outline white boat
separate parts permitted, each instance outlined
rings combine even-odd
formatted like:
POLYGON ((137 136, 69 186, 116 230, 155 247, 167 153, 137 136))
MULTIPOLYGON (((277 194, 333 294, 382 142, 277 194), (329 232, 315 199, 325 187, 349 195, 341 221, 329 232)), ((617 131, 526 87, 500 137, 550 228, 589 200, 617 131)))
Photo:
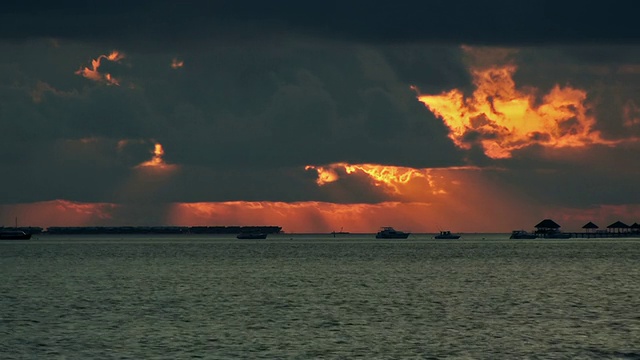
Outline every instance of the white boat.
POLYGON ((376 238, 381 239, 406 239, 411 234, 406 232, 396 230, 392 227, 382 227, 380 231, 376 233, 376 238))
POLYGON ((433 237, 436 239, 459 239, 460 237, 460 235, 451 233, 450 231, 446 230, 442 231, 439 231, 441 232, 437 235, 433 237))
POLYGON ((510 239, 534 239, 538 237, 536 234, 530 233, 524 230, 513 230, 510 239))

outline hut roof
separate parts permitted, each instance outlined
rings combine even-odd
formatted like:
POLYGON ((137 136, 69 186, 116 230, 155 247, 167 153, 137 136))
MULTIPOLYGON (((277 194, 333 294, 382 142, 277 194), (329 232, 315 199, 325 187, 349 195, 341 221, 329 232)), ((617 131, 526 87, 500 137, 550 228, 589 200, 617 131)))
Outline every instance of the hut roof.
POLYGON ((583 226, 582 227, 582 228, 587 229, 595 229, 600 228, 597 225, 590 221, 591 222, 589 222, 583 226))
POLYGON ((630 228, 637 229, 639 229, 640 228, 640 224, 636 223, 638 222, 633 222, 635 223, 631 225, 630 228))
POLYGON ((558 229, 561 226, 557 224, 557 223, 550 219, 545 219, 539 223, 536 226, 535 224, 535 228, 558 229))
POLYGON ((624 228, 629 228, 629 225, 625 224, 620 221, 616 221, 616 222, 606 227, 609 228, 619 229, 624 228))

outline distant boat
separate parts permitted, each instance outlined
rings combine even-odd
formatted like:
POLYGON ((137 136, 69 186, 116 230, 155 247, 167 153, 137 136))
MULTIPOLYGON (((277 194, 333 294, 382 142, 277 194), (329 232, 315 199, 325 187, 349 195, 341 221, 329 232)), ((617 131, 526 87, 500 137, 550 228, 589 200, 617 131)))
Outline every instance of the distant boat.
POLYGON ((265 233, 241 233, 237 235, 237 239, 265 239, 267 238, 267 234, 265 233))
POLYGON ((23 231, 15 230, 0 230, 0 240, 27 240, 31 238, 31 234, 23 231))
POLYGON ((396 230, 392 227, 382 227, 380 231, 376 233, 376 238, 381 239, 406 239, 411 234, 406 232, 396 230))
POLYGON ((530 233, 524 230, 513 230, 510 239, 534 239, 538 237, 536 234, 530 233))
POLYGON ((344 231, 343 232, 342 227, 340 231, 333 231, 329 234, 331 234, 335 237, 337 235, 345 235, 350 234, 350 232, 344 231))
POLYGON ((459 239, 460 237, 460 235, 456 234, 452 234, 450 231, 446 230, 444 231, 439 231, 441 232, 437 235, 433 237, 436 239, 459 239))

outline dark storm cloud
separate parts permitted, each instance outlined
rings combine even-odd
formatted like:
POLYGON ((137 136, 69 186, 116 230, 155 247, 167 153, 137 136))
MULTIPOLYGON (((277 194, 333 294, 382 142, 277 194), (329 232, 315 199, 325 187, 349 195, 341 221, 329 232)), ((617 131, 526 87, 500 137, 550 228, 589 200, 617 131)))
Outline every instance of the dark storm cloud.
POLYGON ((225 1, 160 2, 156 1, 109 2, 63 1, 25 1, 12 3, 3 7, 0 24, 0 33, 4 38, 49 37, 92 40, 99 39, 121 42, 127 39, 154 39, 165 42, 178 41, 183 44, 191 40, 215 37, 227 39, 261 36, 276 36, 283 33, 296 33, 307 36, 370 42, 421 42, 481 44, 519 44, 636 42, 640 37, 640 29, 636 25, 636 6, 632 3, 533 1, 390 1, 376 2, 359 0, 353 1, 332 0, 313 2, 287 0, 274 2, 229 0, 225 1))
POLYGON ((293 43, 266 48, 213 48, 208 52, 201 52, 194 66, 187 57, 183 74, 173 83, 163 83, 147 90, 147 98, 162 115, 157 120, 158 128, 156 137, 167 147, 169 160, 182 164, 205 164, 230 167, 300 166, 344 161, 358 163, 367 162, 417 166, 443 166, 460 163, 461 155, 446 137, 447 129, 417 101, 408 84, 400 81, 379 52, 365 47, 344 47, 328 45, 304 45, 293 43), (165 89, 181 89, 172 93, 171 101, 157 101, 166 98, 165 89))
POLYGON ((3 189, 0 202, 23 202, 59 199, 86 201, 151 204, 155 202, 258 200, 286 201, 377 202, 391 199, 365 178, 343 176, 339 181, 317 187, 315 171, 304 171, 304 166, 339 162, 385 164, 418 168, 497 164, 511 170, 495 174, 497 183, 510 184, 549 204, 584 205, 639 200, 631 195, 637 174, 627 164, 622 170, 607 166, 610 156, 631 165, 638 148, 617 151, 602 145, 589 154, 592 161, 566 165, 576 159, 554 160, 553 150, 526 147, 511 160, 497 161, 487 158, 475 137, 467 139, 471 150, 457 149, 448 137, 448 128, 419 102, 409 85, 416 85, 423 93, 438 94, 457 88, 469 95, 475 87, 460 44, 537 45, 518 49, 511 58, 519 66, 514 78, 519 89, 533 87, 543 96, 556 85, 584 88, 604 138, 613 139, 640 132, 640 123, 625 121, 624 107, 638 99, 640 79, 633 73, 638 51, 634 45, 640 33, 630 18, 636 12, 597 4, 572 7, 554 2, 464 2, 426 1, 382 3, 329 1, 316 3, 285 1, 274 3, 240 1, 115 3, 111 2, 26 2, 6 6, 0 16, 0 45, 5 55, 0 61, 0 166, 21 170, 0 178, 3 189), (91 60, 117 49, 127 56, 120 62, 103 61, 100 70, 119 78, 121 86, 108 86, 75 74, 79 69, 91 66, 91 60), (150 159, 155 141, 164 145, 164 160, 179 167, 170 177, 145 177, 135 166, 150 159), (171 60, 177 57, 184 61, 184 68, 170 69, 171 60), (118 147, 119 140, 128 140, 126 147, 118 147), (626 43, 618 47, 601 46, 612 43, 626 43))
MULTIPOLYGON (((334 185, 320 188, 315 184, 315 171, 304 171, 304 165, 320 165, 337 162, 386 164, 422 167, 462 165, 463 153, 446 137, 448 129, 427 110, 397 71, 404 66, 387 61, 394 50, 365 46, 293 41, 237 46, 203 43, 200 47, 179 54, 186 66, 176 69, 169 67, 175 53, 148 53, 126 48, 117 49, 125 55, 122 61, 102 60, 99 71, 103 75, 108 72, 118 79, 120 87, 80 76, 77 71, 105 52, 94 47, 63 41, 56 43, 39 42, 2 44, 9 56, 1 60, 2 124, 2 165, 30 175, 27 182, 16 176, 1 178, 2 186, 17 190, 3 193, 2 201, 23 202, 60 198, 77 201, 149 201, 151 197, 159 201, 278 200, 294 201, 311 200, 373 202, 386 197, 365 181, 358 192, 350 180, 341 181, 342 200, 336 200, 334 185), (155 141, 163 145, 165 162, 180 166, 176 175, 146 188, 136 188, 133 184, 141 178, 134 166, 150 159, 155 141)), ((433 78, 441 85, 454 86, 458 80, 448 83, 433 63, 421 72, 421 81, 427 83, 433 78)), ((457 52, 449 51, 439 57, 445 62, 455 62, 457 52)))
POLYGON ((500 161, 510 171, 502 171, 492 174, 498 182, 517 187, 520 192, 528 196, 533 201, 537 201, 550 207, 565 207, 584 208, 601 204, 619 205, 628 204, 636 204, 640 202, 640 194, 637 190, 637 180, 640 176, 640 171, 634 163, 640 148, 637 144, 629 144, 616 147, 596 147, 589 149, 562 149, 553 151, 556 156, 544 156, 539 153, 550 151, 534 147, 526 150, 522 157, 500 161))

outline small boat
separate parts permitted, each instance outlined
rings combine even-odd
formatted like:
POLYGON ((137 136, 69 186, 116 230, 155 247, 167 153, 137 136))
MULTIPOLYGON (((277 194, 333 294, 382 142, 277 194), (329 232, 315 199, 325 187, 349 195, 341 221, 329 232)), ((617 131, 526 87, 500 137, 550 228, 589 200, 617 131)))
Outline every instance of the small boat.
POLYGON ((534 239, 538 237, 536 234, 530 233, 524 230, 513 230, 510 239, 534 239))
POLYGON ((241 233, 237 235, 237 239, 265 239, 267 238, 267 234, 265 233, 241 233))
POLYGON ((31 238, 31 234, 23 231, 17 230, 0 230, 0 240, 27 240, 31 238))
POLYGON ((392 227, 382 227, 380 231, 376 233, 376 238, 381 239, 406 239, 411 234, 406 232, 396 230, 392 227))
POLYGON ((437 235, 433 237, 436 239, 459 239, 460 237, 460 235, 456 234, 452 234, 450 231, 446 230, 444 231, 439 231, 441 232, 437 235))
POLYGON ((343 231, 343 228, 341 228, 340 231, 333 231, 329 234, 332 234, 334 238, 335 237, 337 236, 335 235, 347 235, 351 233, 347 231, 343 231))

